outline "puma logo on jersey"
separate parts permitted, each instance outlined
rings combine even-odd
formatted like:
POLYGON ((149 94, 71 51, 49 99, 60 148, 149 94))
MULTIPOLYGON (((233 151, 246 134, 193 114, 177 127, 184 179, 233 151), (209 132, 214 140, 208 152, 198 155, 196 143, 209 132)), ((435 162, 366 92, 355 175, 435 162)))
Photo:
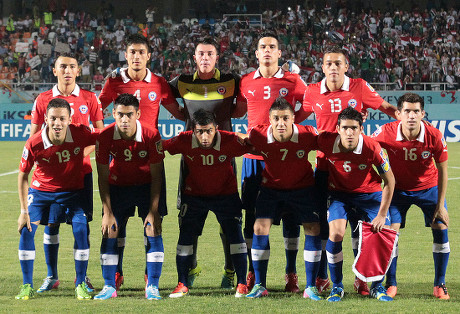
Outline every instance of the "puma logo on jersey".
POLYGON ((248 90, 248 93, 253 94, 251 95, 255 96, 255 90, 251 91, 252 90, 248 90))
POLYGON ((192 161, 193 161, 194 157, 194 156, 185 155, 192 161))
POLYGON ((322 109, 323 104, 316 103, 316 106, 320 107, 321 111, 322 109))
POLYGON ((118 153, 110 151, 110 155, 113 155, 111 156, 116 157, 116 154, 118 153))
POLYGON ((394 154, 396 155, 397 151, 396 149, 391 149, 390 147, 390 151, 394 154))
POLYGON ((267 159, 268 157, 268 153, 261 151, 261 154, 265 156, 267 159))
POLYGON ((47 158, 43 158, 41 159, 49 163, 49 159, 51 158, 45 159, 47 158))

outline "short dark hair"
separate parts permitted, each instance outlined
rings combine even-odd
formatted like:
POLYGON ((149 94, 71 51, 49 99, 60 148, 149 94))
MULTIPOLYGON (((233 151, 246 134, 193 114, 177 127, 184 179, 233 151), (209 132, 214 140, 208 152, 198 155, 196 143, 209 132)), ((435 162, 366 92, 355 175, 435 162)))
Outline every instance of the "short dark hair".
POLYGON ((47 114, 49 110, 53 108, 63 108, 67 109, 70 117, 71 113, 71 109, 70 105, 65 99, 59 98, 54 98, 49 102, 47 106, 46 112, 47 114))
POLYGON ((424 110, 424 99, 420 95, 413 93, 406 93, 404 94, 398 98, 397 108, 400 112, 402 110, 404 101, 405 102, 412 103, 420 103, 421 109, 424 110))
POLYGON ((150 44, 149 40, 145 37, 141 35, 136 33, 137 34, 132 34, 126 37, 125 42, 126 48, 127 50, 129 46, 133 44, 142 44, 146 46, 148 54, 149 52, 150 54, 150 44))
POLYGON ((337 54, 341 54, 343 55, 345 59, 347 64, 349 63, 348 61, 348 57, 346 52, 345 51, 345 50, 338 46, 327 46, 323 53, 323 62, 324 60, 324 56, 327 54, 335 53, 337 54))
POLYGON ((193 130, 195 129, 196 125, 200 125, 202 126, 210 124, 216 125, 216 119, 214 113, 213 113, 202 108, 193 113, 191 120, 191 125, 193 130))
POLYGON ((216 41, 211 37, 207 36, 202 39, 197 41, 195 45, 195 51, 199 44, 206 45, 213 45, 216 50, 216 54, 219 55, 219 47, 216 41))
POLYGON ((337 125, 340 126, 341 121, 344 120, 351 120, 358 121, 360 126, 364 125, 363 124, 363 121, 362 114, 358 111, 353 108, 354 107, 349 106, 343 110, 338 116, 338 118, 337 125))
POLYGON ((62 53, 55 59, 53 67, 57 66, 56 65, 56 63, 60 57, 63 57, 75 59, 77 62, 78 65, 78 60, 76 55, 73 53, 69 53, 65 52, 63 53, 62 53))
POLYGON ((279 97, 275 99, 275 100, 272 104, 269 110, 269 113, 274 110, 290 110, 293 115, 295 113, 293 108, 291 104, 283 97, 279 96, 279 97))
POLYGON ((279 49, 279 40, 278 35, 272 32, 263 32, 258 36, 257 41, 257 46, 258 48, 259 41, 263 38, 268 37, 276 39, 278 47, 279 49))
POLYGON ((131 106, 135 107, 136 111, 139 110, 139 101, 136 97, 131 94, 127 93, 122 93, 124 94, 121 94, 115 99, 113 107, 114 107, 114 109, 119 105, 127 106, 131 106))

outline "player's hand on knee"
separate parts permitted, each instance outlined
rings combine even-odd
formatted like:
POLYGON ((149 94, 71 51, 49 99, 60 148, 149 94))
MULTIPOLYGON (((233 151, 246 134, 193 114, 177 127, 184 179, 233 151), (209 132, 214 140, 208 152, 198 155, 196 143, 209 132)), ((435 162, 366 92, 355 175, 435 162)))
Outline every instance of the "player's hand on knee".
POLYGON ((113 214, 111 212, 110 214, 104 213, 102 220, 101 226, 101 230, 103 237, 109 237, 109 234, 112 232, 118 232, 118 226, 115 218, 113 214))
POLYGON ((26 227, 30 233, 32 230, 31 224, 30 221, 30 217, 28 213, 21 213, 18 219, 18 232, 21 234, 23 228, 26 227))
POLYGON ((449 223, 449 216, 447 211, 445 207, 443 206, 437 208, 433 216, 432 223, 432 224, 436 222, 436 220, 440 220, 441 221, 448 227, 449 223))

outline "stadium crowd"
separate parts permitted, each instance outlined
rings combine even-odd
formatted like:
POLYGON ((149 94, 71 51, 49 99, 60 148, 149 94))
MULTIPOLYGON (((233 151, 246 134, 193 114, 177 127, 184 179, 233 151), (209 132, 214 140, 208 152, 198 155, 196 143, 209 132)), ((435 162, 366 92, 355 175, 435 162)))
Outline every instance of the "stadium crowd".
POLYGON ((345 7, 317 9, 313 6, 306 9, 299 6, 282 11, 266 9, 262 15, 262 28, 249 26, 255 21, 245 20, 184 19, 179 23, 173 22, 170 16, 164 16, 162 23, 155 23, 153 18, 156 8, 150 7, 145 10, 145 17, 134 19, 132 13, 121 19, 113 18, 113 8, 100 9, 95 15, 81 11, 66 10, 60 14, 40 11, 36 6, 32 16, 17 17, 10 15, 0 30, 0 79, 23 83, 51 82, 55 80, 52 74, 52 66, 57 54, 56 43, 62 43, 78 56, 83 83, 93 83, 96 90, 100 90, 103 77, 114 69, 125 65, 123 39, 127 34, 140 33, 149 38, 152 46, 150 69, 169 80, 181 74, 193 72, 194 40, 213 34, 220 46, 219 68, 224 72, 244 74, 257 68, 257 61, 254 54, 255 40, 262 29, 276 30, 282 41, 283 61, 291 60, 300 66, 302 76, 306 82, 318 82, 322 77, 322 52, 328 44, 340 45, 348 52, 350 65, 348 75, 355 78, 360 77, 370 82, 393 83, 395 89, 417 89, 420 82, 446 82, 451 89, 460 83, 460 20, 455 9, 433 9, 385 12, 369 9, 359 11, 350 11, 345 7), (16 46, 18 42, 28 43, 24 52, 17 52, 16 46), (39 48, 45 44, 51 44, 51 52, 39 48), (30 62, 38 54, 40 61, 30 62))

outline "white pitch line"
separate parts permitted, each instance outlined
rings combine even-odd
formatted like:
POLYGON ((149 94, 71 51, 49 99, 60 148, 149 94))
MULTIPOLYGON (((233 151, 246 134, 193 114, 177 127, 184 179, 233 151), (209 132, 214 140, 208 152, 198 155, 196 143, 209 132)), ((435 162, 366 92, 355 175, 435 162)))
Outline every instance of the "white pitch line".
POLYGON ((448 168, 456 169, 460 169, 460 167, 450 166, 448 168))
POLYGON ((14 174, 18 173, 19 171, 20 170, 16 170, 14 171, 3 173, 0 174, 0 177, 3 176, 14 174))
POLYGON ((448 178, 448 180, 456 180, 460 179, 460 177, 455 177, 457 178, 448 178))

